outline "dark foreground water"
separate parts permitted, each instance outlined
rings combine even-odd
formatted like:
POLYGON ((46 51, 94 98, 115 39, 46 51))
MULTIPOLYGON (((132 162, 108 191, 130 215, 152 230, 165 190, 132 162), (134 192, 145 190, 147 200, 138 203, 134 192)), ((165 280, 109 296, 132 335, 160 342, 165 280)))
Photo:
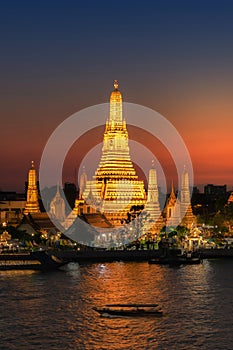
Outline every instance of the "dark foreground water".
POLYGON ((179 350, 186 349, 225 350, 233 348, 233 260, 211 260, 197 266, 186 266, 178 268, 170 268, 166 266, 158 266, 145 263, 115 263, 97 264, 80 266, 74 263, 67 265, 65 270, 48 273, 24 272, 0 272, 0 350, 20 349, 24 350, 51 349, 80 349, 114 349, 118 350, 157 349, 179 350), (119 302, 137 302, 160 303, 164 311, 164 316, 160 318, 102 318, 92 310, 92 306, 119 302))

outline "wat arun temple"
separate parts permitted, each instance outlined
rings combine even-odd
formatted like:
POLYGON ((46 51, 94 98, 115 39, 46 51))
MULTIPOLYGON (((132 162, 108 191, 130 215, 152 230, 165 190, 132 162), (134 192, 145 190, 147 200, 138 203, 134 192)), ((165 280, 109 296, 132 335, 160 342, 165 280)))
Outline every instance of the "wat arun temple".
POLYGON ((133 206, 145 205, 146 201, 146 194, 143 181, 139 180, 130 157, 130 153, 128 141, 128 134, 125 120, 122 116, 122 95, 118 89, 118 84, 116 80, 114 83, 114 89, 110 97, 110 115, 106 122, 106 124, 103 141, 102 154, 98 167, 92 180, 88 181, 83 181, 85 173, 81 176, 80 197, 81 201, 76 201, 76 207, 84 203, 83 200, 97 210, 103 213, 115 225, 119 225, 133 206))
MULTIPOLYGON (((58 186, 55 197, 52 199, 48 216, 58 218, 63 227, 69 227, 71 222, 76 218, 80 218, 90 225, 93 225, 96 229, 96 235, 95 240, 100 238, 103 229, 108 229, 108 233, 117 228, 123 228, 126 226, 132 230, 140 231, 137 235, 137 238, 150 234, 152 238, 158 236, 163 227, 175 227, 178 225, 184 226, 190 229, 196 226, 196 218, 193 214, 191 206, 188 172, 184 169, 182 176, 180 195, 177 199, 173 186, 170 194, 167 198, 164 208, 160 206, 157 179, 157 173, 153 163, 149 172, 148 181, 148 190, 145 189, 144 181, 139 179, 130 156, 129 142, 126 121, 123 117, 122 100, 122 95, 119 89, 118 81, 114 81, 114 88, 110 96, 110 112, 106 122, 105 130, 103 138, 102 153, 98 166, 92 179, 88 179, 84 168, 80 177, 79 186, 79 192, 74 207, 67 217, 65 213, 65 206, 58 186), (139 215, 141 218, 140 222, 141 228, 138 230, 139 224, 135 225, 133 223, 139 215)), ((39 211, 34 163, 32 163, 32 167, 29 172, 29 182, 27 200, 25 214, 35 218, 42 215, 39 211)))
POLYGON ((103 140, 102 153, 98 167, 92 179, 88 181, 85 168, 80 178, 79 192, 79 196, 75 202, 75 207, 73 210, 73 215, 78 216, 100 213, 115 227, 124 225, 129 215, 133 208, 143 208, 144 216, 148 218, 147 223, 145 219, 143 232, 150 230, 154 234, 158 234, 163 226, 172 226, 183 225, 190 229, 196 224, 196 217, 193 215, 190 200, 188 172, 184 169, 182 176, 181 194, 179 200, 175 195, 173 185, 170 196, 167 200, 165 207, 161 211, 159 200, 157 177, 157 173, 153 161, 149 172, 148 183, 148 191, 145 190, 144 181, 139 179, 131 159, 130 154, 126 121, 123 117, 122 104, 122 95, 119 89, 118 81, 114 80, 114 89, 110 96, 110 111, 108 119, 107 117, 103 140))

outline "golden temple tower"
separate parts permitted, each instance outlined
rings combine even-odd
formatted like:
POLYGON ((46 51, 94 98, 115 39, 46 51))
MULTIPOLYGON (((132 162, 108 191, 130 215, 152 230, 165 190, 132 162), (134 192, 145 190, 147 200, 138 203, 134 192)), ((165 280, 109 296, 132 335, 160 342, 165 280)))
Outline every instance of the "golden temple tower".
POLYGON ((27 199, 27 200, 24 213, 26 214, 33 213, 40 213, 40 211, 38 199, 37 178, 36 171, 34 165, 34 161, 32 161, 31 164, 31 169, 29 170, 28 177, 27 199))
POLYGON ((83 194, 83 198, 91 203, 95 208, 101 212, 116 225, 121 224, 123 219, 127 217, 127 213, 133 205, 145 205, 146 197, 144 186, 144 182, 139 180, 130 157, 128 141, 128 134, 126 126, 126 122, 122 115, 122 95, 118 89, 118 83, 115 79, 114 84, 114 89, 110 96, 110 114, 107 120, 103 140, 102 155, 97 169, 92 181, 86 181, 86 186, 83 194), (91 198, 88 198, 89 194, 91 193, 91 198))

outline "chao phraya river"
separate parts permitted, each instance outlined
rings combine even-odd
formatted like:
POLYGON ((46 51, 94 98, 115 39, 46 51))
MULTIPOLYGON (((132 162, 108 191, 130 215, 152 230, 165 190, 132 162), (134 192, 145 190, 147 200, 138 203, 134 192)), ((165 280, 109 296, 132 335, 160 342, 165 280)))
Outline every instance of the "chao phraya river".
POLYGON ((54 271, 49 273, 27 272, 0 272, 0 330, 1 334, 0 345, 0 350, 34 350, 41 349, 102 350, 173 349, 178 350, 187 349, 222 350, 233 349, 233 260, 205 260, 203 264, 176 268, 165 266, 150 265, 146 262, 140 263, 126 263, 120 262, 84 265, 80 266, 76 263, 68 264, 63 271, 54 271), (163 317, 119 318, 102 318, 91 307, 108 303, 131 303, 160 303, 164 312, 163 317))

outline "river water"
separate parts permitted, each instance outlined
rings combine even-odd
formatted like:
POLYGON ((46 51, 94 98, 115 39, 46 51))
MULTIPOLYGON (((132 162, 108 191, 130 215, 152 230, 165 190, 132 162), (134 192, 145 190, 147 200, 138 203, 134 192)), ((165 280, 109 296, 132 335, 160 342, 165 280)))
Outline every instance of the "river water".
POLYGON ((61 271, 55 271, 47 273, 31 272, 0 272, 0 350, 53 349, 90 350, 167 349, 186 350, 199 349, 222 350, 233 349, 233 260, 206 260, 200 265, 186 266, 173 268, 166 266, 149 265, 148 263, 127 263, 119 262, 100 264, 80 265, 76 263, 70 263, 61 271), (165 314, 161 317, 123 318, 102 318, 91 307, 111 303, 128 303, 126 302, 160 303, 165 314))

